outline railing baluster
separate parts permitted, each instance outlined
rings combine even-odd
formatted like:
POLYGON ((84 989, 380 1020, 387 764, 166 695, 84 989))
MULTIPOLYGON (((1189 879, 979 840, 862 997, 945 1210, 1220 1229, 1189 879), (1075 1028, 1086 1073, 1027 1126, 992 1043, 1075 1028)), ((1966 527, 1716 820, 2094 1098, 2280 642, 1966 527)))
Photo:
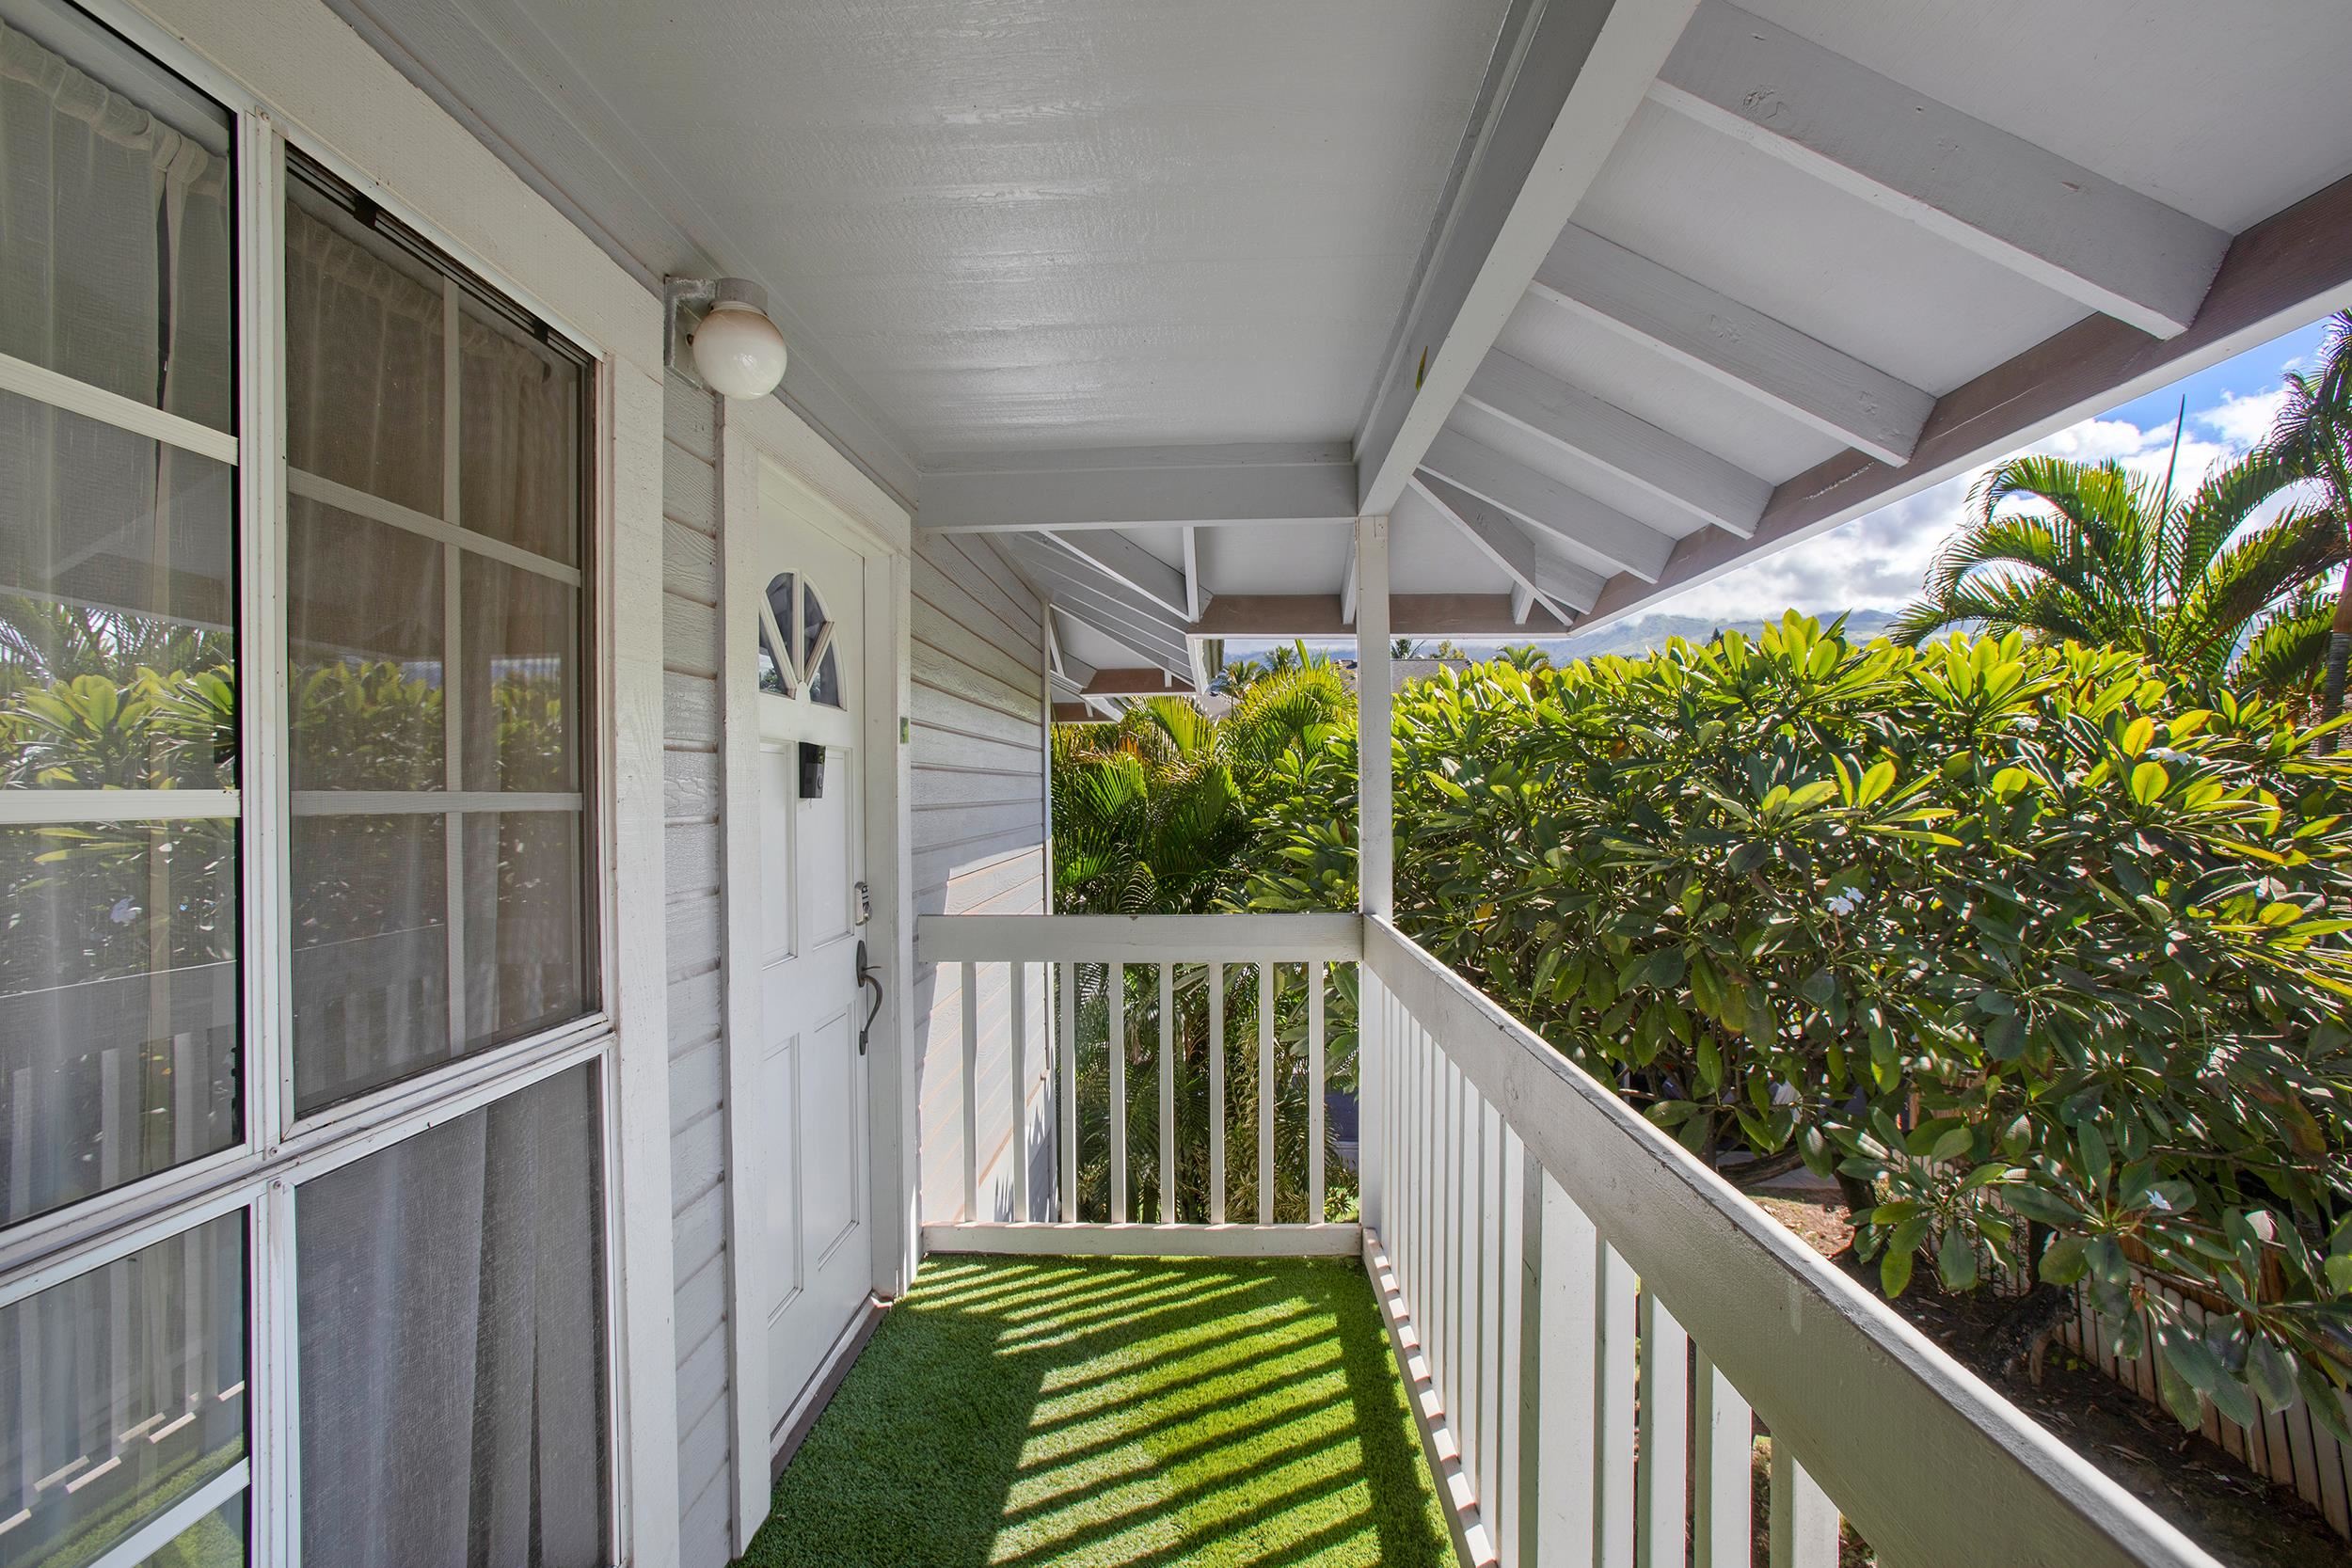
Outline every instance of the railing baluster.
POLYGON ((1505 1129, 1497 1109, 1481 1099, 1481 1160, 1478 1205, 1482 1242, 1479 1251, 1481 1349, 1479 1367, 1478 1485, 1483 1510, 1490 1510, 1500 1503, 1499 1481, 1504 1397, 1506 1319, 1514 1311, 1507 1304, 1517 1293, 1506 1290, 1502 1178, 1505 1154, 1505 1129))
POLYGON ((1260 963, 1258 1088, 1259 1128, 1258 1224, 1273 1224, 1275 1176, 1275 1124, 1276 1094, 1274 1053, 1275 971, 1271 961, 1260 963))
POLYGON ((1494 1275, 1498 1326, 1495 1454, 1490 1475, 1492 1533, 1500 1562, 1507 1567, 1519 1562, 1519 1521, 1524 1503, 1520 1466, 1523 1443, 1521 1398, 1526 1378, 1525 1332, 1526 1205, 1522 1196, 1527 1158, 1523 1142, 1500 1117, 1502 1131, 1493 1202, 1499 1237, 1494 1275))
POLYGON ((1208 1021, 1208 1062, 1211 1101, 1209 1178, 1210 1223, 1224 1224, 1226 1217, 1226 1039, 1224 1024, 1225 964, 1214 961, 1209 967, 1208 1021))
POLYGON ((1839 1515, 1836 1505, 1797 1461, 1787 1443, 1775 1437, 1772 1447, 1771 1477, 1770 1568, 1838 1568, 1839 1515))
POLYGON ((1311 959, 1306 966, 1306 982, 1309 1005, 1308 1045, 1308 1224, 1323 1223, 1326 1212, 1325 1094, 1325 1038, 1326 1025, 1325 964, 1311 959))
POLYGON ((1108 1006, 1110 1163, 1109 1168, 1111 1224, 1125 1224, 1127 1219, 1128 1156, 1126 1085, 1126 1045, 1122 963, 1114 960, 1105 965, 1108 1006))
POLYGON ((1638 1465, 1640 1481, 1637 1556, 1644 1568, 1684 1568, 1687 1554, 1688 1411, 1688 1337, 1654 1291, 1645 1288, 1640 1294, 1640 1414, 1638 1465))
POLYGON ((968 960, 961 964, 961 1094, 963 1153, 962 1217, 968 1222, 977 1222, 981 1217, 978 1210, 977 1037, 977 964, 968 960))
POLYGON ((1009 1101, 1012 1215, 1017 1222, 1025 1223, 1033 1220, 1029 1198, 1026 1100, 1027 1077, 1026 1032, 1026 963, 1018 961, 1009 964, 1009 1101))
POLYGON ((1630 1568, 1635 1560, 1634 1446, 1636 1435, 1636 1278, 1626 1261, 1601 1238, 1597 1246, 1598 1291, 1597 1430, 1594 1444, 1596 1473, 1596 1561, 1598 1568, 1630 1568))
POLYGON ((1058 965, 1060 1032, 1058 1046, 1061 1071, 1060 1116, 1061 1133, 1059 1211, 1062 1223, 1076 1223, 1080 1218, 1078 1199, 1079 1138, 1077 1117, 1077 1054, 1078 1049, 1076 965, 1066 960, 1058 965))
POLYGON ((1695 1359, 1693 1394, 1692 1568, 1751 1568, 1753 1545, 1752 1484, 1752 1413, 1748 1404, 1700 1347, 1695 1359))
POLYGON ((1520 1200, 1524 1217, 1519 1392, 1521 1445, 1518 1463, 1519 1562, 1526 1568, 1591 1563, 1598 1536, 1595 1504, 1598 1351, 1600 1339, 1597 1266, 1602 1249, 1591 1221, 1530 1152, 1524 1160, 1520 1200))
POLYGON ((1158 1137, 1160 1172, 1158 1214, 1161 1225, 1176 1224, 1175 1185, 1175 1040, 1173 965, 1163 961, 1159 966, 1158 1137))

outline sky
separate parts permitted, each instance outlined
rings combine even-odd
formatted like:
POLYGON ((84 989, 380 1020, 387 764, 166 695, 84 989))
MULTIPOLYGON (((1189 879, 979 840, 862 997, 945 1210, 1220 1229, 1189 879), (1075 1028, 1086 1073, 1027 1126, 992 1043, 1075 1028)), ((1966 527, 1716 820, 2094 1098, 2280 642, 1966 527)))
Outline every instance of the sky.
MULTIPOLYGON (((1927 569, 1939 548, 1965 521, 1968 494, 1982 471, 1979 467, 1744 567, 1647 606, 1640 614, 1688 615, 1743 625, 1775 619, 1788 608, 1818 615, 1862 610, 1896 610, 1919 594, 1927 569)), ((2060 431, 2025 449, 2090 462, 2113 458, 2143 472, 2161 473, 2169 456, 2176 419, 2186 410, 2179 454, 2178 483, 2190 485, 2215 463, 2240 454, 2265 435, 2282 398, 2285 372, 2314 368, 2325 333, 2324 319, 2060 431)), ((1228 659, 1262 652, 1268 643, 1229 642, 1228 659)), ((1333 642, 1331 651, 1353 653, 1353 642, 1333 642)))
MULTIPOLYGON (((1900 500, 1737 571, 1650 605, 1646 612, 1705 616, 1743 623, 1773 618, 1789 607, 1812 613, 1866 609, 1897 610, 1916 596, 1936 550, 1965 520, 1967 498, 1980 468, 1900 500)), ((2055 434, 2025 450, 2092 462, 2114 458, 2133 468, 2160 474, 2169 459, 2175 422, 2185 400, 2186 424, 2181 441, 2178 483, 2192 484, 2212 464, 2241 453, 2265 436, 2281 400, 2283 374, 2315 364, 2326 325, 2318 322, 2055 434)))

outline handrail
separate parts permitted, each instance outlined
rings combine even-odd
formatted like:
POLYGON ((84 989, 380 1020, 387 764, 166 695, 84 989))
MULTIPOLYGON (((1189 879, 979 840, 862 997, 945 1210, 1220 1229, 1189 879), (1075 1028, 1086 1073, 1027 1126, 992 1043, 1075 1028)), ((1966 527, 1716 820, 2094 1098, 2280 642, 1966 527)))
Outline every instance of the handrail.
POLYGON ((1317 960, 1354 962, 1362 956, 1362 917, 1345 912, 1286 914, 1220 913, 1191 915, 922 915, 916 921, 917 961, 1201 962, 1240 960, 1287 962, 1317 960))
MULTIPOLYGON (((2045 1565, 2049 1568, 2217 1568, 2213 1560, 2113 1481, 2055 1439, 1848 1275, 1831 1265, 1612 1092, 1385 921, 1367 919, 1363 956, 1368 975, 1412 1018, 1568 1196, 1773 1433, 1776 1473, 1791 1452, 1885 1560, 1908 1568, 2045 1565)), ((1387 1205, 1398 1205, 1403 1171, 1388 1173, 1387 1205)))

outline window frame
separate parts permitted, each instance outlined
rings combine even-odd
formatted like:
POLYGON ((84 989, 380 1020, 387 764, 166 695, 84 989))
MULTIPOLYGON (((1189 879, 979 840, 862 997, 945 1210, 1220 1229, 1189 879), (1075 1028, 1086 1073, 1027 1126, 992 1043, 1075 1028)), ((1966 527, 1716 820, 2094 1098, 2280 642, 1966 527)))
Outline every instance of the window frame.
MULTIPOLYGON (((0 1229, 0 1307, 235 1212, 246 1216, 247 1562, 287 1568, 302 1560, 295 1212, 304 1183, 577 1067, 593 1071, 600 1180, 602 1416, 606 1423, 604 1532, 612 1562, 631 1561, 644 1547, 646 1476, 629 1418, 644 1358, 633 1339, 626 1273, 631 1241, 644 1250, 653 1192, 642 1166, 648 1139, 666 1148, 666 1107, 625 1092, 619 1032, 626 934, 660 931, 660 917, 625 918, 619 889, 626 859, 615 794, 626 742, 616 719, 619 484, 613 463, 624 421, 616 354, 347 158, 129 0, 62 0, 210 97, 230 115, 235 432, 228 435, 23 362, 0 360, 0 388, 78 412, 167 441, 151 423, 235 448, 234 584, 240 760, 236 791, 117 791, 102 817, 133 817, 126 797, 171 794, 183 813, 239 820, 240 1142, 0 1229), (579 736, 582 974, 591 1004, 581 1015, 296 1117, 293 1089, 286 527, 285 219, 290 150, 364 196, 469 276, 477 291, 540 323, 581 361, 579 736)), ((97 1560, 112 1568, 138 1532, 97 1560)))

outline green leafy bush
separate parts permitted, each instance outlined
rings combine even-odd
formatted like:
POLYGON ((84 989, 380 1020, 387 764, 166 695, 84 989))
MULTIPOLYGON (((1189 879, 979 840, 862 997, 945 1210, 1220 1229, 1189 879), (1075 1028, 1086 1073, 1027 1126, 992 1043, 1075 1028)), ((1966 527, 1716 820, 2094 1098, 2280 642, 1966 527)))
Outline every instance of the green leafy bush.
MULTIPOLYGON (((2218 693, 2191 702, 2132 655, 1995 639, 1865 648, 1796 615, 1762 634, 1540 671, 1492 664, 1409 687, 1396 712, 1398 922, 1703 1158, 1755 1172, 1804 1161, 1844 1179, 1890 1293, 1927 1258, 1950 1289, 1972 1287, 1989 1262, 2086 1287, 2126 1354, 2139 1354, 2146 1307, 2171 1404, 2187 1420, 2205 1398, 2236 1418, 2341 1379, 2352 1338, 2352 828, 2339 816, 2352 771, 2318 755, 2281 708, 2218 693), (2144 1282, 2153 1277, 2206 1302, 2212 1326, 2198 1328, 2144 1282)), ((1352 823, 1324 794, 1265 803, 1285 848, 1249 887, 1258 908, 1325 906, 1353 885, 1352 823)))

